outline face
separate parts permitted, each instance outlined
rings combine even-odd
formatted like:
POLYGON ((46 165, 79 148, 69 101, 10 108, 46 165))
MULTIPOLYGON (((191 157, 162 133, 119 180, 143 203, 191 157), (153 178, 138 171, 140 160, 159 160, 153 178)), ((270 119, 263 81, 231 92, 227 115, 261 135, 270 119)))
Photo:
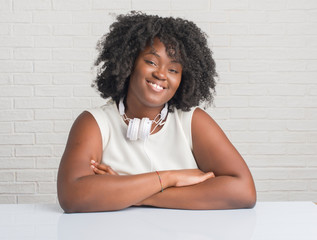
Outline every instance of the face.
POLYGON ((182 71, 182 67, 180 63, 171 58, 167 55, 165 46, 158 38, 154 38, 153 46, 148 46, 142 51, 140 53, 135 62, 134 68, 130 78, 127 98, 138 102, 138 103, 148 107, 160 107, 170 100, 173 97, 177 90, 181 81, 182 71))

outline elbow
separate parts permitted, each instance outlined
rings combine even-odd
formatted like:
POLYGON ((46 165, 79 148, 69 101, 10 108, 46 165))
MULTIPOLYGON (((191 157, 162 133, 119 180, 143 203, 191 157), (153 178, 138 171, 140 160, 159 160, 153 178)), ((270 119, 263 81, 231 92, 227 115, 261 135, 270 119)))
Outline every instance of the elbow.
POLYGON ((254 184, 253 184, 247 188, 245 188, 245 192, 244 190, 241 195, 241 200, 240 202, 241 206, 239 207, 244 208, 253 208, 256 204, 257 199, 256 190, 254 184))

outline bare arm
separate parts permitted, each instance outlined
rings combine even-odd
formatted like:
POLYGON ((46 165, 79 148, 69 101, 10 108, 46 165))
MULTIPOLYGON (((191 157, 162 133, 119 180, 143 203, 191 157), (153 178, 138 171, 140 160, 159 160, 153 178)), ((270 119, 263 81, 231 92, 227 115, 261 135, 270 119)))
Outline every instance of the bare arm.
POLYGON ((209 115, 200 109, 196 109, 193 115, 192 124, 192 128, 193 150, 196 161, 200 169, 205 172, 213 171, 216 177, 195 185, 188 186, 180 188, 170 188, 163 192, 156 194, 139 204, 150 205, 159 207, 189 209, 219 209, 242 208, 253 207, 256 201, 256 193, 255 188, 251 174, 241 155, 237 151, 227 138, 221 129, 209 115))
MULTIPOLYGON (((122 209, 140 202, 161 191, 161 185, 155 172, 143 174, 127 176, 120 176, 111 174, 97 175, 90 166, 91 158, 100 163, 102 156, 102 142, 99 128, 93 116, 89 112, 84 112, 76 120, 70 132, 65 151, 62 157, 59 169, 57 182, 58 192, 58 198, 61 206, 65 212, 85 212, 115 210, 122 209)), ((183 170, 179 171, 164 171, 160 172, 165 188, 173 186, 183 186, 195 184, 204 181, 212 176, 210 173, 206 174, 198 170, 183 170)))

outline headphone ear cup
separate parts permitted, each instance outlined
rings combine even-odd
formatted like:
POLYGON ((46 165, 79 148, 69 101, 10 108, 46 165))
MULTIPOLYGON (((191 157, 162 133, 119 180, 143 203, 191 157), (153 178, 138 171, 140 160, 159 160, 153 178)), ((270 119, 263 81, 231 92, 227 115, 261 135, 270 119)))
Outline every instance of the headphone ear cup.
POLYGON ((131 140, 137 140, 138 136, 140 121, 140 119, 136 118, 132 119, 129 122, 127 134, 127 138, 131 140))
POLYGON ((152 124, 152 121, 148 118, 142 118, 140 125, 138 136, 139 139, 144 140, 150 135, 151 128, 152 124))

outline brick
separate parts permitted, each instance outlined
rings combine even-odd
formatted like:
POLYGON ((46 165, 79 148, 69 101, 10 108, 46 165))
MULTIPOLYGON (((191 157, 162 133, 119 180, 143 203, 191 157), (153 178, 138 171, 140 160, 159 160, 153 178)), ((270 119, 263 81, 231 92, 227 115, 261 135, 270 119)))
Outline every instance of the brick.
POLYGON ((0 95, 3 97, 19 97, 32 96, 33 94, 33 87, 21 86, 2 86, 0 89, 0 95))
POLYGON ((292 201, 312 201, 316 202, 317 196, 317 192, 301 192, 300 195, 298 191, 294 191, 296 192, 289 192, 289 200, 292 201))
POLYGON ((260 201, 284 201, 288 199, 288 192, 284 191, 281 191, 277 192, 257 192, 257 200, 260 201))
POLYGON ((80 61, 90 59, 92 59, 92 52, 89 50, 77 49, 79 50, 69 49, 55 49, 57 50, 53 50, 53 59, 56 60, 64 60, 69 61, 67 60, 76 61, 80 61))
POLYGON ((287 3, 287 8, 290 9, 296 9, 294 10, 303 9, 307 9, 311 10, 312 9, 316 9, 317 7, 317 2, 313 0, 304 0, 300 2, 299 2, 295 0, 288 0, 287 3))
POLYGON ((287 107, 302 107, 306 108, 317 107, 317 97, 311 96, 304 96, 306 97, 300 96, 290 96, 288 97, 287 98, 287 107))
POLYGON ((4 110, 3 109, 9 110, 13 108, 13 99, 1 98, 0 101, 1 99, 0 104, 0 109, 4 110))
POLYGON ((32 204, 36 203, 43 204, 53 204, 57 203, 57 199, 56 194, 48 194, 42 195, 36 194, 38 195, 19 195, 17 198, 18 205, 19 204, 32 204))
POLYGON ((215 48, 213 54, 214 52, 214 57, 217 59, 246 59, 248 56, 248 52, 241 48, 240 49, 234 48, 223 48, 217 47, 219 48, 215 48))
POLYGON ((51 1, 49 0, 34 0, 30 1, 20 0, 14 0, 13 5, 14 9, 17 10, 47 10, 51 9, 51 1))
POLYGON ((268 36, 265 36, 249 35, 246 34, 241 36, 237 35, 230 36, 230 43, 232 47, 261 47, 266 46, 268 36))
POLYGON ((252 174, 256 180, 279 180, 288 179, 289 175, 289 171, 286 170, 281 168, 282 169, 270 168, 253 168, 252 170, 252 174))
POLYGON ((12 144, 16 145, 27 144, 32 144, 34 143, 34 139, 33 134, 12 134, 8 135, 1 135, 0 141, 0 145, 8 145, 12 144))
POLYGON ((63 74, 55 73, 57 74, 53 74, 53 83, 59 85, 64 85, 68 84, 73 85, 84 85, 91 84, 91 76, 90 74, 82 73, 63 74))
POLYGON ((311 61, 307 63, 306 69, 309 71, 317 71, 317 61, 311 61))
POLYGON ((315 191, 317 191, 317 181, 316 180, 314 181, 310 181, 309 184, 309 189, 315 191))
POLYGON ((277 131, 286 130, 285 121, 281 120, 266 120, 254 119, 249 122, 249 129, 253 131, 277 131))
POLYGON ((29 133, 46 132, 52 132, 53 130, 53 125, 52 121, 24 121, 22 122, 15 122, 14 126, 15 132, 20 133, 29 133))
POLYGON ((42 35, 51 35, 52 31, 51 26, 47 25, 31 24, 33 25, 25 24, 16 24, 14 25, 13 26, 13 35, 23 35, 27 36, 42 35))
POLYGON ((2 12, 0 16, 0 22, 9 23, 31 23, 32 21, 32 15, 33 14, 24 12, 14 13, 6 12, 2 12))
POLYGON ((269 95, 284 96, 304 96, 306 93, 306 86, 300 85, 289 84, 281 85, 277 85, 276 83, 276 85, 268 87, 268 93, 269 95))
POLYGON ((222 23, 212 23, 211 26, 211 34, 220 35, 240 35, 247 34, 248 32, 248 27, 246 24, 222 23))
POLYGON ((29 85, 27 84, 34 85, 44 85, 51 84, 51 76, 47 74, 37 74, 33 73, 31 74, 14 74, 13 76, 14 84, 19 85, 29 85))
POLYGON ((73 66, 74 72, 79 73, 91 73, 91 69, 93 60, 91 58, 91 61, 85 61, 85 62, 83 61, 73 62, 73 66))
POLYGON ((235 23, 266 23, 267 21, 267 13, 262 11, 245 11, 245 9, 241 10, 243 11, 233 11, 229 13, 229 21, 235 23))
POLYGON ((285 107, 286 105, 287 99, 283 97, 277 96, 252 96, 249 100, 249 106, 252 107, 261 107, 276 108, 285 107))
POLYGON ((60 0, 53 0, 53 9, 56 10, 61 10, 63 11, 68 10, 72 11, 85 10, 90 10, 91 8, 91 1, 81 0, 66 0, 68 1, 60 0))
POLYGON ((308 156, 302 156, 299 158, 298 156, 286 155, 249 155, 245 158, 248 163, 250 167, 257 167, 261 169, 269 166, 270 167, 302 167, 306 165, 306 162, 313 161, 313 158, 308 156))
POLYGON ((252 10, 262 10, 260 11, 267 10, 284 10, 286 7, 286 0, 253 0, 250 2, 249 9, 252 10))
POLYGON ((19 193, 19 194, 26 193, 35 193, 36 188, 34 183, 0 183, 0 194, 19 193))
POLYGON ((281 119, 279 120, 284 119, 286 120, 291 119, 304 119, 305 117, 305 113, 304 109, 292 108, 278 108, 274 109, 270 109, 268 115, 268 119, 277 119, 275 120, 281 119))
POLYGON ((0 160, 0 168, 3 169, 25 169, 34 168, 35 166, 35 160, 32 158, 16 158, 10 157, 12 158, 5 157, 1 157, 0 160))
POLYGON ((224 1, 220 0, 215 0, 211 1, 211 7, 212 9, 231 10, 236 10, 247 9, 248 7, 248 0, 239 0, 241 1, 228 0, 224 1))
POLYGON ((52 108, 53 106, 53 99, 51 98, 36 98, 32 97, 34 98, 23 98, 15 99, 15 108, 17 109, 21 108, 22 109, 26 109, 31 108, 29 109, 46 108, 52 108))
POLYGON ((14 50, 14 57, 15 59, 30 60, 47 60, 51 58, 51 53, 49 49, 33 49, 27 48, 29 49, 20 48, 14 50))
POLYGON ((52 181, 54 180, 53 173, 52 171, 42 170, 20 170, 16 172, 16 178, 17 182, 24 182, 41 181, 52 181))
POLYGON ((17 121, 28 120, 32 120, 33 118, 33 111, 29 110, 7 110, 3 111, 0 111, 0 117, 1 121, 12 121, 19 120, 17 121))
POLYGON ((80 98, 76 97, 78 98, 55 98, 54 103, 54 107, 57 108, 68 108, 72 109, 76 108, 83 109, 90 108, 91 106, 90 99, 88 98, 80 98))
POLYGON ((254 24, 250 25, 249 30, 249 34, 255 35, 257 34, 264 35, 266 34, 271 35, 269 34, 277 35, 281 35, 285 33, 286 29, 284 24, 276 23, 272 23, 270 24, 254 24))
POLYGON ((317 131, 317 125, 315 120, 288 120, 287 123, 287 129, 295 131, 317 131))
POLYGON ((90 28, 88 24, 62 24, 58 25, 55 25, 53 28, 53 35, 64 36, 84 36, 89 35, 89 32, 90 28))
POLYGON ((35 110, 35 119, 38 120, 61 120, 72 119, 72 111, 68 109, 66 110, 59 110, 54 109, 50 110, 35 110))
POLYGON ((33 67, 32 62, 28 61, 4 61, 6 62, 2 62, 0 66, 0 71, 4 73, 13 73, 11 72, 18 73, 26 73, 31 72, 33 71, 33 67))
MULTIPOLYGON (((228 72, 230 73, 221 73, 220 77, 219 75, 220 80, 219 84, 224 83, 235 84, 239 84, 248 83, 249 81, 249 74, 245 73, 232 73, 228 72)), ((217 89, 216 90, 217 92, 217 89)))
POLYGON ((256 85, 249 84, 243 85, 245 84, 240 84, 238 85, 234 85, 230 87, 230 91, 231 95, 236 96, 236 95, 241 96, 250 96, 254 95, 257 96, 266 95, 267 93, 267 86, 258 84, 256 85))
POLYGON ((60 24, 65 23, 65 24, 73 22, 72 21, 72 14, 69 12, 65 12, 47 11, 40 11, 38 12, 34 12, 33 15, 33 22, 36 23, 42 23, 60 24))
POLYGON ((145 10, 155 10, 157 11, 170 10, 170 0, 164 0, 153 2, 154 1, 138 0, 132 0, 132 9, 145 10))
POLYGON ((221 60, 215 59, 215 60, 217 63, 217 69, 218 73, 224 74, 222 73, 226 72, 230 72, 230 62, 227 60, 221 60))
POLYGON ((0 11, 4 11, 5 12, 10 11, 11 13, 12 9, 12 4, 11 0, 0 0, 0 4, 1 8, 0 11))
POLYGON ((215 98, 215 103, 216 107, 247 107, 248 105, 248 98, 246 97, 240 97, 242 96, 236 97, 225 97, 217 96, 219 97, 215 98))
POLYGON ((10 52, 13 52, 9 49, 0 49, 0 59, 3 60, 7 60, 12 59, 12 53, 10 52))
POLYGON ((223 130, 228 131, 232 130, 235 131, 244 131, 248 129, 248 122, 244 120, 235 120, 232 119, 228 120, 219 120, 218 123, 223 130))
POLYGON ((261 46, 272 47, 288 47, 293 48, 297 47, 301 48, 304 45, 306 45, 305 40, 303 37, 300 37, 296 35, 292 36, 288 35, 287 39, 283 36, 277 36, 271 35, 273 36, 268 36, 267 39, 266 43, 261 46))
POLYGON ((15 196, 7 195, 0 195, 0 204, 16 204, 16 198, 15 196))
POLYGON ((316 179, 317 173, 317 168, 305 168, 299 169, 300 168, 296 169, 290 170, 290 175, 292 178, 293 179, 316 179))
POLYGON ((65 145, 66 143, 67 138, 68 134, 60 133, 37 133, 36 136, 36 143, 39 144, 53 144, 51 145, 60 144, 65 145))
POLYGON ((56 194, 57 190, 57 187, 55 182, 40 182, 38 186, 39 186, 39 193, 50 194, 50 193, 55 194, 56 194))
POLYGON ((37 168, 50 169, 57 169, 59 166, 60 162, 60 158, 56 158, 52 157, 48 158, 42 157, 36 160, 36 166, 37 168))
POLYGON ((107 9, 105 10, 114 9, 121 9, 119 10, 126 9, 131 9, 131 0, 118 0, 114 1, 110 0, 93 0, 92 5, 92 9, 100 10, 101 9, 107 9))
POLYGON ((92 23, 91 25, 92 31, 91 29, 92 33, 92 36, 94 36, 98 38, 98 39, 106 33, 109 32, 109 29, 112 22, 110 23, 111 22, 108 22, 104 23, 92 23))
POLYGON ((77 86, 79 87, 74 87, 73 94, 76 97, 97 97, 99 95, 96 90, 92 88, 89 86, 77 86))
POLYGON ((283 49, 277 49, 271 48, 273 49, 267 49, 260 48, 256 49, 252 49, 248 50, 248 58, 251 59, 258 59, 269 60, 267 59, 286 60, 287 58, 287 50, 283 49))
POLYGON ((291 23, 286 26, 286 33, 290 35, 299 35, 304 34, 311 35, 309 34, 316 35, 317 33, 317 23, 291 23))
POLYGON ((71 96, 72 94, 71 88, 69 87, 61 86, 49 85, 47 86, 36 86, 35 89, 35 96, 50 97, 52 97, 71 96))
MULTIPOLYGON (((0 77, 0 85, 11 85, 12 83, 12 77, 10 73, 2 74, 1 72, 0 77)), ((0 104, 1 106, 1 101, 0 104)))
POLYGON ((63 36, 34 36, 34 42, 35 47, 39 47, 56 48, 70 48, 72 45, 72 37, 68 36, 67 37, 63 36))
POLYGON ((43 62, 35 62, 34 65, 34 72, 39 73, 59 73, 63 72, 63 73, 72 71, 72 68, 71 63, 53 62, 47 62, 41 61, 43 62))
POLYGON ((64 132, 68 133, 70 130, 73 123, 73 121, 55 121, 54 124, 54 132, 64 132))
POLYGON ((235 119, 262 119, 267 118, 269 110, 265 109, 253 108, 233 108, 231 109, 230 110, 230 118, 235 119))
POLYGON ((259 61, 254 61, 248 60, 240 61, 234 60, 236 61, 231 61, 231 63, 230 67, 232 72, 264 72, 268 71, 268 64, 267 62, 259 61))
POLYGON ((89 12, 85 11, 83 12, 74 12, 72 15, 72 22, 76 24, 81 23, 103 23, 107 22, 111 23, 114 22, 115 18, 113 16, 102 11, 93 11, 89 12))
POLYGON ((14 172, 10 171, 2 171, 1 169, 0 174, 0 182, 13 182, 15 178, 15 176, 14 172))
POLYGON ((194 2, 189 0, 171 0, 171 8, 172 10, 183 11, 181 10, 201 11, 208 10, 210 7, 210 1, 208 0, 199 0, 194 2))
POLYGON ((295 11, 283 11, 281 15, 281 12, 272 11, 268 13, 268 22, 272 22, 274 23, 278 22, 285 23, 293 22, 297 23, 302 22, 307 22, 308 18, 308 16, 306 12, 304 11, 298 11, 298 9, 295 11))
POLYGON ((31 146, 19 146, 15 147, 15 153, 17 157, 34 157, 47 156, 51 156, 52 154, 52 148, 47 146, 33 146, 29 145, 31 146))
POLYGON ((284 132, 271 132, 270 135, 270 142, 275 143, 305 143, 307 140, 307 133, 302 133, 284 132))
MULTIPOLYGON (((0 157, 8 157, 13 155, 13 148, 11 147, 1 147, 0 150, 0 157)), ((1 165, 1 161, 0 163, 1 165)))
POLYGON ((288 144, 287 149, 287 154, 298 155, 308 154, 312 155, 316 155, 317 153, 317 144, 299 144, 293 143, 295 144, 288 144))
POLYGON ((230 135, 231 136, 230 139, 234 142, 236 143, 240 142, 245 143, 266 143, 270 140, 269 139, 270 134, 266 132, 254 132, 240 131, 238 132, 231 132, 230 135))
POLYGON ((214 35, 212 38, 211 40, 210 38, 211 44, 211 48, 216 47, 228 47, 230 45, 229 42, 229 36, 214 35))
POLYGON ((251 154, 264 154, 268 155, 277 154, 285 154, 286 152, 286 145, 284 144, 278 144, 259 143, 255 144, 250 144, 249 147, 249 151, 247 151, 251 154))
POLYGON ((97 43, 98 39, 95 37, 87 36, 84 36, 80 37, 73 37, 73 44, 74 48, 83 48, 94 49, 97 43))
MULTIPOLYGON (((26 36, 22 38, 21 37, 11 36, 1 36, 0 41, 1 48, 2 47, 33 47, 33 37, 28 37, 26 36)), ((10 71, 13 72, 15 71, 10 71)))
POLYGON ((12 123, 6 122, 1 122, 0 127, 0 133, 12 133, 13 128, 12 127, 12 123))

